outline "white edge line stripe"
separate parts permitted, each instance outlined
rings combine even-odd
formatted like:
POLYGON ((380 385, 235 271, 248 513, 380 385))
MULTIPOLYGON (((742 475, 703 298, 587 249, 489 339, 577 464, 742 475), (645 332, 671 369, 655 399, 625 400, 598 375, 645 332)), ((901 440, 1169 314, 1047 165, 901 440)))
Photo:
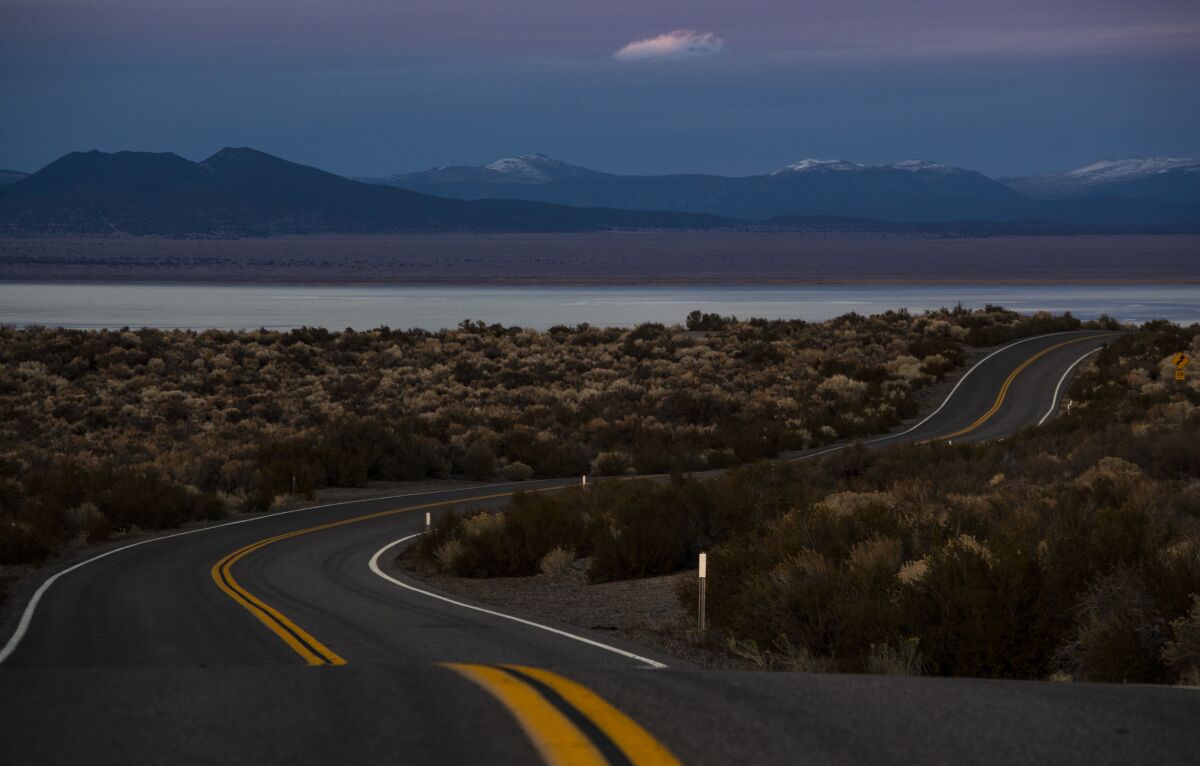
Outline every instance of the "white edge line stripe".
POLYGON ((1058 382, 1052 399, 1051 406, 1038 422, 1039 426, 1043 425, 1058 409, 1060 405, 1060 396, 1063 392, 1063 387, 1068 377, 1076 367, 1088 357, 1100 351, 1102 347, 1099 347, 1084 354, 1074 361, 1064 372, 1058 382))
POLYGON ((385 573, 379 566, 379 560, 387 551, 403 543, 420 536, 420 532, 396 540, 379 549, 370 559, 369 566, 372 572, 391 583, 407 590, 466 609, 479 612, 542 630, 605 650, 645 664, 652 669, 661 669, 668 668, 666 664, 591 639, 521 618, 455 600, 439 594, 421 589, 408 584, 385 573))
MULTIPOLYGON (((485 490, 527 483, 523 482, 507 482, 476 487, 465 487, 343 501, 259 515, 254 517, 183 531, 139 541, 110 550, 79 562, 51 576, 39 586, 27 604, 13 633, 0 652, 0 664, 4 663, 17 648, 27 632, 39 602, 52 585, 61 577, 86 565, 120 552, 143 545, 183 536, 266 519, 277 518, 281 516, 355 503, 379 501, 474 490, 485 490)), ((468 502, 473 498, 464 498, 464 502, 468 502)))
MULTIPOLYGON (((973 372, 984 363, 993 357, 1015 346, 1034 340, 1068 334, 1076 334, 1097 332, 1093 330, 1075 330, 1031 336, 1013 342, 995 350, 977 362, 959 379, 946 397, 936 409, 920 421, 902 432, 882 436, 860 442, 865 445, 903 436, 919 428, 943 410, 951 400, 958 389, 973 372)), ((818 452, 791 459, 787 462, 797 462, 810 459, 836 451, 848 448, 853 442, 832 446, 818 452)))

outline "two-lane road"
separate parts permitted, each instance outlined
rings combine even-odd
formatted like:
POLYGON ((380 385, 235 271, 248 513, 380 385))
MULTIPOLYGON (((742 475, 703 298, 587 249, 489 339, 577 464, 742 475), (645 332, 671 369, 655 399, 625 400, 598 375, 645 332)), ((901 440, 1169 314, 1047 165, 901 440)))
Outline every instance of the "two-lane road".
MULTIPOLYGON (((1187 762, 1200 750, 1200 699, 1193 690, 944 679, 705 671, 600 633, 546 623, 528 615, 506 615, 423 590, 390 565, 398 542, 423 530, 424 515, 455 506, 499 507, 515 489, 554 491, 579 479, 504 485, 325 506, 191 531, 130 546, 70 570, 41 590, 35 610, 22 606, 6 624, 0 658, 0 758, 6 763, 392 763, 605 763, 780 763, 1057 761, 1070 763, 1187 762)), ((1054 409, 1068 368, 1112 335, 1086 332, 1041 336, 1004 347, 973 367, 938 410, 910 429, 872 441, 872 448, 907 441, 996 438, 1038 421, 1054 409)))

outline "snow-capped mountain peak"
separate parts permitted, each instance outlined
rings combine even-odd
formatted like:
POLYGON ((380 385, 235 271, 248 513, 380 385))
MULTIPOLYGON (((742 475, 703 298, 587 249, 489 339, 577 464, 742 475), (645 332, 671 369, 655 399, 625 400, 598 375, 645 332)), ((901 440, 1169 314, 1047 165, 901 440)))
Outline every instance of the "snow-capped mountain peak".
POLYGON ((802 160, 775 171, 770 175, 776 175, 817 171, 857 171, 873 169, 887 169, 914 172, 930 171, 953 172, 956 168, 931 161, 922 159, 913 159, 887 164, 862 164, 848 161, 833 159, 810 159, 802 160))
POLYGON ((1143 157, 1123 159, 1105 159, 1067 172, 1062 175, 1067 178, 1097 182, 1105 182, 1113 180, 1144 177, 1179 169, 1189 172, 1200 172, 1200 160, 1194 159, 1158 157, 1143 157))
POLYGON ((772 174, 776 175, 793 172, 806 172, 816 170, 849 171, 862 169, 864 166, 852 162, 835 159, 819 159, 809 158, 804 159, 773 172, 772 174))
POLYGON ((517 176, 526 181, 547 181, 551 179, 538 165, 542 162, 551 160, 550 158, 540 154, 531 154, 499 159, 484 166, 485 169, 495 172, 517 176))
POLYGON ((382 180, 390 184, 407 187, 434 184, 469 184, 495 186, 519 185, 524 186, 539 186, 566 179, 580 179, 607 175, 586 168, 569 164, 540 153, 504 157, 483 165, 443 165, 422 171, 386 176, 382 180))
POLYGON ((1153 198, 1174 202, 1200 202, 1200 159, 1161 157, 1138 157, 1118 159, 1104 159, 1066 172, 1005 180, 1011 187, 1035 197, 1056 198, 1091 196, 1115 196, 1139 198, 1153 198))
POLYGON ((920 159, 911 159, 894 163, 888 166, 893 169, 902 170, 913 172, 933 170, 943 171, 955 169, 942 164, 928 160, 920 159))

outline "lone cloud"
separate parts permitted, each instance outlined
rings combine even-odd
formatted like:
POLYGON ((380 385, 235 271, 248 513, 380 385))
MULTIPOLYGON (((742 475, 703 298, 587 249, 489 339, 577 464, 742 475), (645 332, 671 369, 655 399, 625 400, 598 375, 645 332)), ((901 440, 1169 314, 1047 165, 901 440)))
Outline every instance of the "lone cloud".
POLYGON ((673 59, 712 55, 719 52, 724 46, 724 40, 710 33, 701 33, 691 30, 676 30, 664 34, 631 42, 613 54, 613 58, 624 61, 639 61, 661 59, 673 59))

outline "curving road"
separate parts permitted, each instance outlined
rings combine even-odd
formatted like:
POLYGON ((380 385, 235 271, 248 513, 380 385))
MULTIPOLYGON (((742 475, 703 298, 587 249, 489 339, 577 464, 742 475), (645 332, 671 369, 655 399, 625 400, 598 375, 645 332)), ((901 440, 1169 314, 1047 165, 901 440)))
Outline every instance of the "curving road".
MULTIPOLYGON (((1187 763, 1200 751, 1200 694, 1187 689, 951 679, 705 671, 598 633, 507 615, 422 590, 390 565, 395 549, 424 527, 424 516, 454 506, 498 507, 515 488, 510 484, 331 505, 183 532, 94 553, 17 596, 0 637, 0 760, 4 763, 711 763, 897 763, 932 762, 1187 763)), ((1009 345, 976 364, 939 409, 909 429, 871 441, 870 447, 941 438, 972 440, 1002 437, 1052 415, 1075 362, 1105 344, 1110 332, 1046 335, 1009 345)), ((576 481, 523 482, 519 489, 553 491, 576 481)), ((841 447, 791 457, 803 460, 841 447)))

